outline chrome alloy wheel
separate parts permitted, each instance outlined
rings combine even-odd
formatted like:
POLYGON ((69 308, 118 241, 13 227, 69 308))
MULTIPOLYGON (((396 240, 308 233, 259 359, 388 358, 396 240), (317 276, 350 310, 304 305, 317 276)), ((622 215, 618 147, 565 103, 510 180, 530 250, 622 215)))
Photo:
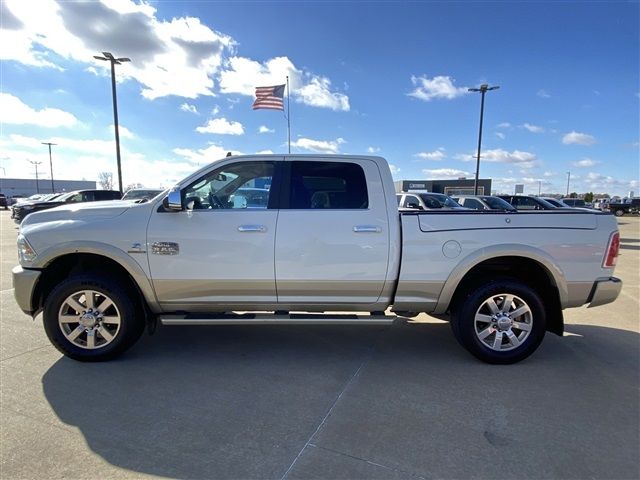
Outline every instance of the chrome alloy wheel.
POLYGON ((120 331, 121 321, 121 315, 113 301, 103 293, 93 290, 82 290, 69 295, 63 302, 58 314, 58 324, 66 339, 78 347, 86 349, 96 349, 106 346, 114 340, 120 331))
POLYGON ((477 338, 487 347, 496 351, 507 351, 517 348, 527 339, 531 332, 533 324, 533 316, 530 308, 525 301, 513 294, 495 294, 483 302, 475 314, 474 325, 477 338))

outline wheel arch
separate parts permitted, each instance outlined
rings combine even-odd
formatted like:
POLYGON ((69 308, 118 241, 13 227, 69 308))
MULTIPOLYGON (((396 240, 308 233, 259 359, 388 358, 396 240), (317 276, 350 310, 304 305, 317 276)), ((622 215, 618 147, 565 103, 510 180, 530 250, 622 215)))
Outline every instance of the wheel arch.
POLYGON ((144 307, 154 313, 158 313, 159 309, 153 289, 145 273, 139 265, 121 251, 111 246, 107 246, 107 250, 102 246, 68 246, 54 253, 45 251, 48 255, 40 257, 38 267, 42 272, 34 289, 32 300, 34 315, 41 311, 47 296, 59 281, 74 273, 99 270, 122 279, 135 292, 137 301, 144 307))
POLYGON ((435 313, 442 314, 449 311, 457 302, 461 301, 473 286, 490 278, 503 277, 515 278, 537 290, 543 299, 547 318, 547 330, 559 335, 563 334, 564 324, 562 306, 568 297, 566 282, 563 273, 545 252, 533 250, 529 247, 496 245, 489 249, 494 251, 478 253, 471 258, 467 257, 450 276, 443 288, 435 313))

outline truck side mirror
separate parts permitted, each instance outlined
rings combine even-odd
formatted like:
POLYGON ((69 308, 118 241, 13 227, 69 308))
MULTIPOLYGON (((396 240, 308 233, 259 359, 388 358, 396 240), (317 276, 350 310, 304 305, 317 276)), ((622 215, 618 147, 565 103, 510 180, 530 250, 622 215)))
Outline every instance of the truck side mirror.
POLYGON ((421 210, 424 209, 418 203, 412 202, 408 202, 406 206, 406 208, 409 208, 421 210))
POLYGON ((174 211, 182 211, 183 209, 181 193, 179 190, 171 190, 168 195, 163 201, 163 205, 167 210, 174 211))

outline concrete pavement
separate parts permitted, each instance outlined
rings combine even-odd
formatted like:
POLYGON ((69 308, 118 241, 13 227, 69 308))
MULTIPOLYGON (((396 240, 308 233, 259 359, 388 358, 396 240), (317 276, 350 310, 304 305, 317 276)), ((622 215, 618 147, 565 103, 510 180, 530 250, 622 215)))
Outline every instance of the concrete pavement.
POLYGON ((152 337, 145 335, 134 348, 115 362, 85 365, 63 357, 48 343, 39 318, 34 322, 17 310, 11 289, 10 269, 16 262, 15 237, 17 232, 7 213, 1 211, 0 280, 0 479, 47 478, 141 478, 152 477, 237 479, 364 478, 639 478, 640 268, 640 217, 619 218, 623 245, 616 274, 626 282, 621 296, 614 304, 592 309, 583 308, 566 311, 566 337, 547 335, 540 349, 526 361, 512 366, 491 366, 480 363, 457 345, 446 323, 423 316, 424 323, 386 327, 163 327, 152 337))

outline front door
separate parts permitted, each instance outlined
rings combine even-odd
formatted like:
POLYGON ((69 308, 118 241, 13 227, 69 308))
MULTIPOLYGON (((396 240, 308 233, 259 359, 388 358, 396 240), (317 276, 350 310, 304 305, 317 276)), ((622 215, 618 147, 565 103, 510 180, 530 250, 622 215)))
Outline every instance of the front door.
POLYGON ((270 208, 276 196, 272 191, 276 161, 229 161, 213 169, 181 189, 184 211, 177 212, 165 211, 162 207, 152 214, 147 232, 147 251, 153 283, 158 300, 165 311, 186 310, 206 310, 214 305, 251 305, 272 304, 277 301, 275 285, 274 262, 275 236, 278 210, 270 208))

